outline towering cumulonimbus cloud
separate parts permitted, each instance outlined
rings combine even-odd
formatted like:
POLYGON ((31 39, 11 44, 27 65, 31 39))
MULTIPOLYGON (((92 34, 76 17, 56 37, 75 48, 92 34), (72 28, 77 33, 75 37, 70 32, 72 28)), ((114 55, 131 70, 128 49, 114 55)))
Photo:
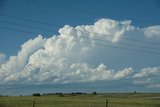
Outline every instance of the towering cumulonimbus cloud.
POLYGON ((0 53, 0 64, 1 66, 4 62, 5 64, 6 59, 6 55, 2 53, 0 53))
POLYGON ((42 36, 39 36, 34 39, 32 41, 31 39, 24 43, 21 47, 21 51, 18 52, 17 56, 11 56, 6 63, 2 64, 0 70, 0 79, 2 83, 5 81, 7 82, 8 81, 11 79, 14 81, 15 80, 16 82, 17 78, 17 73, 21 72, 24 68, 28 62, 28 60, 30 56, 31 55, 37 50, 43 47, 44 43, 45 43, 45 39, 42 38, 42 36))
MULTIPOLYGON (((153 35, 154 29, 147 28, 141 29, 135 27, 131 25, 131 21, 119 21, 108 19, 100 19, 92 25, 84 25, 73 27, 66 25, 62 28, 59 29, 59 35, 55 35, 47 39, 39 35, 37 37, 26 42, 21 46, 21 49, 16 56, 11 56, 8 60, 4 61, 5 56, 0 54, 0 84, 7 83, 49 83, 66 83, 79 82, 83 82, 106 81, 113 81, 127 78, 131 79, 140 77, 143 73, 143 69, 141 74, 135 74, 132 78, 132 75, 134 70, 130 67, 123 69, 119 70, 109 69, 103 61, 98 64, 94 65, 90 62, 98 62, 105 58, 98 59, 94 58, 90 58, 90 56, 97 55, 98 57, 100 50, 103 54, 103 51, 109 51, 105 46, 100 48, 97 44, 97 39, 101 39, 104 41, 110 41, 113 46, 116 42, 120 41, 121 37, 122 37, 131 32, 137 31, 142 32, 148 37, 151 37, 148 35, 153 35)), ((154 33, 155 35, 158 33, 154 33)))

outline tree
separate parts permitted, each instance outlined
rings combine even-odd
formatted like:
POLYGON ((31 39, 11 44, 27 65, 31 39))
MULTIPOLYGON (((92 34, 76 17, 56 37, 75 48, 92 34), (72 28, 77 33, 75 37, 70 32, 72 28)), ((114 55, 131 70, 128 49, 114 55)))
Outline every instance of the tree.
POLYGON ((59 97, 64 97, 65 95, 63 93, 59 93, 59 97))
POLYGON ((42 95, 39 93, 33 93, 33 96, 37 96, 40 97, 42 95))
POLYGON ((97 95, 97 92, 92 92, 93 95, 97 95))

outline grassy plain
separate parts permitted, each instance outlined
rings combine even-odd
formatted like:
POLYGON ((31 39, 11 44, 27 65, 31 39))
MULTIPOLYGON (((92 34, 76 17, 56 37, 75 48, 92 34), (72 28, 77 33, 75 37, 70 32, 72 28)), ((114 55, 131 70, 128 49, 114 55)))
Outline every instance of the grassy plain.
POLYGON ((48 95, 39 97, 27 96, 17 97, 19 96, 0 97, 0 107, 33 107, 33 100, 34 102, 34 107, 106 107, 106 99, 108 99, 108 107, 160 107, 160 93, 139 93, 135 94, 127 93, 104 93, 102 94, 94 95, 90 94, 84 95, 70 95, 68 94, 62 97, 61 97, 57 95, 48 95))

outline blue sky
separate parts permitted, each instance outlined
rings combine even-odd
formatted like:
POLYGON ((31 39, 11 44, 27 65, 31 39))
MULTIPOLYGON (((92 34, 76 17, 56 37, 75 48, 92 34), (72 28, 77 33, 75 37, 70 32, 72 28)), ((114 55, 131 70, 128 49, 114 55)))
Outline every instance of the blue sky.
POLYGON ((160 39, 160 13, 159 15, 160 7, 160 0, 120 0, 100 0, 102 1, 94 0, 45 0, 47 1, 39 0, 1 0, 0 5, 0 80, 4 80, 0 84, 0 93, 11 94, 15 93, 16 87, 21 87, 19 91, 23 94, 24 90, 27 90, 26 94, 32 93, 33 91, 50 92, 50 88, 56 92, 57 92, 57 88, 63 92, 62 87, 67 90, 72 89, 69 87, 75 87, 73 91, 85 91, 90 92, 96 90, 100 92, 111 92, 112 90, 115 92, 127 92, 135 90, 151 92, 157 92, 160 88, 159 79, 160 67, 160 51, 159 47, 160 39), (83 38, 80 38, 76 35, 86 36, 88 41, 92 43, 92 44, 85 43, 79 44, 87 39, 83 38), (25 88, 27 85, 34 86, 34 88, 25 88), (135 46, 121 45, 121 43, 134 45, 135 46), (80 86, 89 87, 89 89, 84 88, 79 88, 80 86), (53 35, 60 37, 60 39, 56 39, 53 35), (42 87, 39 89, 35 88, 37 86, 42 87), (75 82, 80 85, 71 84, 75 82), (111 37, 107 37, 106 35, 111 35, 111 37), (123 39, 125 38, 129 38, 131 40, 123 39), (107 41, 98 41, 102 39, 107 41), (74 38, 79 40, 71 40, 74 38), (95 44, 99 44, 95 48, 95 44), (111 48, 107 46, 111 44, 111 48), (62 40, 66 38, 65 42, 62 40), (54 84, 61 84, 60 86, 54 84), (98 34, 92 34, 93 32, 98 34), (120 48, 126 48, 124 49, 118 49, 120 48), (53 83, 53 87, 50 86, 53 83), (38 36, 40 34, 43 36, 38 36), (110 86, 110 88, 105 88, 110 86))
MULTIPOLYGON (((19 0, 14 1, 10 0, 3 0, 1 4, 1 13, 18 17, 24 17, 24 18, 36 20, 41 21, 52 24, 58 25, 62 27, 67 24, 74 26, 79 25, 86 24, 90 24, 97 20, 101 18, 109 18, 119 20, 125 20, 123 19, 131 20, 135 26, 142 27, 144 27, 152 25, 158 25, 160 22, 159 23, 160 16, 159 12, 160 8, 160 1, 158 0, 150 0, 146 1, 144 0, 138 1, 126 0, 120 1, 114 0, 110 1, 106 0, 99 1, 95 0, 96 1, 84 0, 81 1, 77 0, 66 0, 61 0, 57 1, 53 0, 49 0, 45 1, 46 5, 42 5, 31 1, 24 0, 18 1, 19 0), (37 10, 46 11, 51 13, 60 14, 59 16, 53 15, 43 14, 39 12, 34 12, 21 9, 10 6, 24 7, 22 8, 37 10), (79 10, 85 10, 97 13, 99 14, 91 14, 86 12, 78 11, 70 8, 75 8, 79 10), (64 8, 60 8, 48 5, 48 7, 47 4, 56 4, 59 6, 66 7, 64 8), (88 20, 78 20, 78 18, 86 19, 88 20), (64 15, 69 16, 69 17, 61 17, 64 15), (70 17, 76 17, 75 19, 70 17), (102 12, 102 15, 98 15, 101 14, 102 12)), ((36 35, 29 35, 25 33, 21 32, 14 31, 2 29, 1 30, 0 34, 5 36, 0 36, 0 40, 1 52, 2 52, 8 55, 15 55, 20 48, 21 43, 22 44, 29 39, 32 38, 36 37, 36 35)), ((0 19, 2 20, 0 21, 5 21, 17 23, 19 24, 30 25, 37 27, 51 29, 49 30, 54 30, 55 33, 32 29, 20 26, 16 26, 4 23, 1 22, 1 26, 6 27, 14 28, 23 30, 28 31, 34 32, 38 34, 45 34, 42 36, 49 37, 53 34, 57 33, 58 28, 41 24, 37 24, 32 22, 25 21, 12 18, 1 15, 0 19)), ((37 0, 37 2, 44 2, 43 0, 41 1, 37 0)))

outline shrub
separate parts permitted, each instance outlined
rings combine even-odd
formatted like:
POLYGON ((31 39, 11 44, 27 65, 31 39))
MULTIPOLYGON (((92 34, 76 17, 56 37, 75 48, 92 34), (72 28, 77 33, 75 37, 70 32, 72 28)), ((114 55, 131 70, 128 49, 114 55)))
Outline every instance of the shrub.
POLYGON ((97 92, 92 92, 93 95, 97 95, 97 92))
POLYGON ((65 95, 63 93, 59 93, 59 97, 64 97, 65 95))
POLYGON ((33 93, 33 96, 37 96, 40 97, 42 95, 39 93, 33 93))

